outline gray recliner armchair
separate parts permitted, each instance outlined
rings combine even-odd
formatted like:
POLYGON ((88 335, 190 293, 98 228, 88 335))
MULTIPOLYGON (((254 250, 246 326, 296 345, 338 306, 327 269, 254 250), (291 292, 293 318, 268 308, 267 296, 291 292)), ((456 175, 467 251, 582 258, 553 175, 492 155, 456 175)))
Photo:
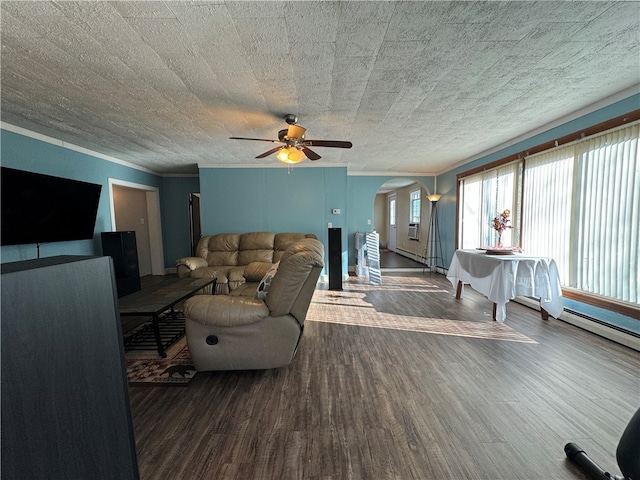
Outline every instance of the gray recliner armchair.
POLYGON ((294 243, 283 254, 263 300, 247 295, 230 296, 224 295, 201 295, 192 297, 185 302, 184 310, 187 341, 193 363, 198 371, 267 369, 281 367, 290 364, 296 352, 302 333, 305 319, 320 273, 324 265, 324 249, 322 243, 314 239, 304 239, 294 243))

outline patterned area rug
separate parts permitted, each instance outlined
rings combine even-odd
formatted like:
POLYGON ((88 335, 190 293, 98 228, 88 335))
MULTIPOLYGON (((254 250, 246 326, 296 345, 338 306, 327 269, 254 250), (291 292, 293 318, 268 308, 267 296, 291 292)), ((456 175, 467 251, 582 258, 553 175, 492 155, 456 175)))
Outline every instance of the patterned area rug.
POLYGON ((129 384, 132 386, 186 386, 190 380, 194 377, 197 372, 191 361, 190 354, 185 340, 183 339, 167 351, 167 358, 161 359, 155 351, 129 352, 126 354, 127 360, 127 371, 129 384))

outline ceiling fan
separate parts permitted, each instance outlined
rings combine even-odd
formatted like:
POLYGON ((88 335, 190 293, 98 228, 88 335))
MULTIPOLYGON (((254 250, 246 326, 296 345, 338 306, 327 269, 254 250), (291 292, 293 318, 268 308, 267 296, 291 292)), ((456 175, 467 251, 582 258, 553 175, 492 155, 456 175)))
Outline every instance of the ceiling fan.
POLYGON ((278 140, 274 140, 242 137, 230 137, 230 139, 262 141, 282 144, 255 157, 256 158, 264 158, 278 151, 277 158, 284 163, 293 164, 301 162, 307 158, 313 161, 322 157, 308 147, 310 146, 319 147, 352 148, 352 143, 348 141, 320 140, 309 140, 305 139, 305 135, 306 129, 297 125, 298 117, 293 114, 287 114, 284 118, 289 127, 278 132, 278 140))

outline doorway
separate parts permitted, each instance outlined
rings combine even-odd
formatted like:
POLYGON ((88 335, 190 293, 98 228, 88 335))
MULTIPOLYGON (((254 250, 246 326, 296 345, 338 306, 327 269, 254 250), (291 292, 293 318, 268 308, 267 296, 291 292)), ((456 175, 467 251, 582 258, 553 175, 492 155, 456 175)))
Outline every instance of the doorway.
POLYGON ((396 251, 397 218, 397 194, 394 193, 388 196, 388 229, 387 248, 392 252, 396 251))
POLYGON ((426 225, 430 207, 427 202, 420 202, 420 220, 414 221, 417 212, 411 212, 412 205, 411 200, 416 191, 420 189, 420 198, 426 198, 430 191, 421 179, 415 179, 399 177, 385 182, 378 188, 374 202, 374 216, 376 229, 380 232, 381 245, 380 260, 382 270, 399 269, 413 269, 422 271, 424 265, 422 257, 426 242, 426 236, 411 237, 408 232, 410 223, 422 223, 426 225))
POLYGON ((159 189, 155 187, 109 178, 109 190, 112 231, 124 230, 136 232, 136 240, 138 252, 140 275, 165 275, 160 212, 159 189), (122 203, 116 199, 123 195, 122 203), (128 208, 116 207, 118 203, 128 208))

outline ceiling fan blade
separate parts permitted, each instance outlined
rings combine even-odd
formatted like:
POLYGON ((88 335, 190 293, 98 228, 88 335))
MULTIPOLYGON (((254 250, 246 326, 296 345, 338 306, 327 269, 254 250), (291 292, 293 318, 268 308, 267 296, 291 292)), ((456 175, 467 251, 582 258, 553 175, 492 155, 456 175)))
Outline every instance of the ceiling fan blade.
POLYGON ((274 148, 255 157, 256 158, 264 158, 278 151, 284 147, 279 146, 274 148))
POLYGON ((305 146, 303 146, 302 149, 303 152, 309 160, 317 160, 321 158, 321 156, 316 153, 305 146))
POLYGON ((274 143, 280 142, 278 140, 262 139, 257 138, 237 137, 228 137, 231 139, 243 140, 262 141, 274 143))
POLYGON ((326 147, 345 148, 352 148, 352 142, 346 141, 322 140, 305 140, 304 143, 305 145, 316 146, 326 147))

